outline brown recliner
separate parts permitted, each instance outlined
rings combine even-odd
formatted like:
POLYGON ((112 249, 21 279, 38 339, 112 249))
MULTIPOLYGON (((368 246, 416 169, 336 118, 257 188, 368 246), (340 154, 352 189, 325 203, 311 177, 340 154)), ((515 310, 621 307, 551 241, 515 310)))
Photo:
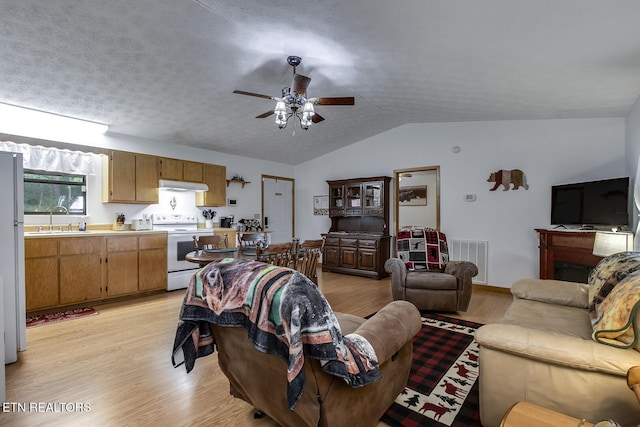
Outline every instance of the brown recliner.
POLYGON ((479 273, 476 265, 467 261, 449 261, 443 272, 437 271, 408 271, 404 262, 397 258, 390 258, 385 263, 385 270, 391 274, 391 284, 392 296, 394 300, 404 300, 413 303, 419 310, 438 311, 467 311, 472 293, 472 278, 479 273))
POLYGON ((420 314, 414 306, 405 302, 395 301, 388 304, 369 319, 341 313, 336 313, 343 335, 354 333, 361 335, 369 341, 376 353, 382 378, 374 383, 358 388, 352 388, 341 379, 323 371, 318 360, 306 358, 304 364, 305 379, 303 393, 294 410, 290 411, 287 404, 287 365, 280 357, 260 352, 254 348, 244 328, 223 327, 212 324, 218 350, 219 367, 229 380, 231 394, 248 402, 283 426, 374 426, 406 385, 412 362, 412 338, 421 328, 420 314))

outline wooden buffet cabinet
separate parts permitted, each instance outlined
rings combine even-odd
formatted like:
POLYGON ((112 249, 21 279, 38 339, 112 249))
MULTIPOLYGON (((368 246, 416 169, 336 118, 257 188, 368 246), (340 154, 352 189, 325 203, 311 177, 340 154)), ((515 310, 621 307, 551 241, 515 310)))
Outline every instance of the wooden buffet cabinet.
POLYGON ((117 203, 158 204, 158 179, 204 183, 209 187, 208 191, 196 192, 196 206, 226 206, 226 166, 188 161, 120 151, 112 151, 103 159, 103 190, 102 199, 103 203, 117 203))
POLYGON ((593 248, 595 237, 595 231, 567 231, 540 229, 535 229, 539 234, 539 275, 540 279, 551 279, 566 280, 567 277, 558 276, 559 265, 563 264, 581 269, 583 278, 576 281, 585 282, 584 276, 604 258, 600 256, 593 255, 593 248))
POLYGON ((165 232, 129 232, 118 233, 94 233, 84 236, 39 236, 25 239, 25 271, 26 305, 27 312, 34 312, 56 308, 106 300, 127 295, 134 295, 166 289, 167 285, 166 265, 167 239, 165 232))
POLYGON ((359 275, 380 279, 389 275, 384 269, 384 263, 389 258, 391 237, 388 233, 389 213, 389 185, 391 177, 377 177, 327 181, 329 188, 329 214, 331 221, 331 228, 325 235, 325 244, 323 252, 322 267, 323 271, 328 271, 359 275))

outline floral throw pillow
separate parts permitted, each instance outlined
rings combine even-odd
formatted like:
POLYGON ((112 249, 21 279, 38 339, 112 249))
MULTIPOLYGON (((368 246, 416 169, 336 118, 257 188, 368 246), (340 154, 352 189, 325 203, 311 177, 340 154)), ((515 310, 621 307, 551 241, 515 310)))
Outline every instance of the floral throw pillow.
POLYGON ((637 350, 640 346, 638 341, 639 335, 638 326, 636 323, 637 312, 640 305, 640 270, 627 276, 615 286, 598 307, 598 320, 594 325, 594 329, 592 337, 595 341, 616 347, 625 348, 635 347, 637 350))
POLYGON ((588 282, 589 286, 589 309, 590 319, 593 327, 599 323, 602 312, 600 306, 612 290, 622 281, 627 277, 640 269, 640 252, 621 252, 609 256, 603 259, 592 271, 589 276, 588 282))

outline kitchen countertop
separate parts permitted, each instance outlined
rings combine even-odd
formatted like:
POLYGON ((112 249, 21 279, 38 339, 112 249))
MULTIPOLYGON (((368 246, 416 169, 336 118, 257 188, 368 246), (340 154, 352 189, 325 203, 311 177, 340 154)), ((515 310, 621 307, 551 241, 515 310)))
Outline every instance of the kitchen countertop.
POLYGON ((27 231, 23 234, 25 238, 47 238, 70 237, 98 236, 107 235, 129 235, 161 233, 166 234, 168 233, 166 231, 154 230, 120 230, 98 229, 97 230, 79 231, 75 230, 70 232, 68 231, 56 231, 51 232, 47 230, 41 232, 35 231, 27 231))

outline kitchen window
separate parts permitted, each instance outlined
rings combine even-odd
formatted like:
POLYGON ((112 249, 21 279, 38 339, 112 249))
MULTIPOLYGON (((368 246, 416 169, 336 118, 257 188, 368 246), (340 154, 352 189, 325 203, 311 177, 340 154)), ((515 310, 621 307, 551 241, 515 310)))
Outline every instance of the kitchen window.
MULTIPOLYGON (((24 215, 48 215, 52 208, 57 206, 61 206, 67 209, 69 214, 86 215, 86 176, 59 172, 51 172, 25 169, 24 174, 24 215)), ((53 214, 65 214, 64 209, 56 209, 53 214)))

